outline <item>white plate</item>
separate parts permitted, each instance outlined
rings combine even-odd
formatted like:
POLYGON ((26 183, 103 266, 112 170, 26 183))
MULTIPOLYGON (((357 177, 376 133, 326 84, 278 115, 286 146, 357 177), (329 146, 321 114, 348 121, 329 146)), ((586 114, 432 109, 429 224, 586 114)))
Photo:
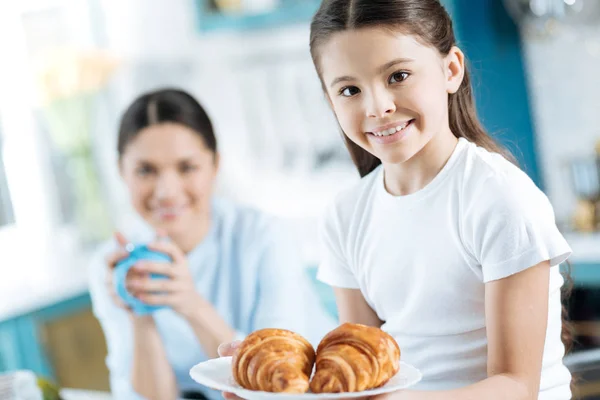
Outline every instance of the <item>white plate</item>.
POLYGON ((241 387, 236 383, 232 375, 231 357, 222 357, 199 363, 190 370, 190 375, 194 381, 205 386, 216 390, 233 393, 244 399, 253 400, 295 400, 330 399, 342 399, 371 396, 405 389, 417 383, 421 380, 422 376, 421 372, 414 367, 404 362, 400 362, 400 369, 398 373, 383 386, 379 388, 360 392, 316 394, 314 393, 294 394, 274 393, 248 390, 241 387))

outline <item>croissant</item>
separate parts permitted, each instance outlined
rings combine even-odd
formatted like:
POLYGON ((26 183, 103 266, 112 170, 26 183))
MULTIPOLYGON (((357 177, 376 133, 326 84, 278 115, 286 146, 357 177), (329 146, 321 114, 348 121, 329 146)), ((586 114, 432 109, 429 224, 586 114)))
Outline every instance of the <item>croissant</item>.
POLYGON ((284 329, 262 329, 249 334, 234 353, 232 359, 233 376, 236 382, 245 389, 270 392, 301 393, 307 392, 309 387, 309 381, 315 361, 315 352, 313 347, 305 338, 298 334, 284 329))
POLYGON ((310 383, 310 390, 315 393, 333 393, 362 391, 379 387, 384 385, 399 371, 400 349, 397 343, 390 335, 378 328, 357 324, 345 323, 327 334, 322 340, 317 348, 315 373, 310 383))

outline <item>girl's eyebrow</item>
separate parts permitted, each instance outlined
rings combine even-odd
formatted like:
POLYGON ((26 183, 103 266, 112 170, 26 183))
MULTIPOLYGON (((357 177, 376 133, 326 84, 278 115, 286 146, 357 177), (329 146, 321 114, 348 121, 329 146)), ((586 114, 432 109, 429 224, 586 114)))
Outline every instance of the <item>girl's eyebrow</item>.
MULTIPOLYGON (((378 68, 378 72, 381 73, 385 72, 388 69, 395 65, 405 63, 409 63, 414 62, 414 59, 406 58, 399 58, 391 61, 385 64, 378 68)), ((356 79, 350 76, 342 76, 333 80, 329 87, 332 87, 341 82, 352 81, 356 79)))
POLYGON ((335 79, 334 79, 330 85, 330 87, 332 87, 341 82, 350 81, 356 80, 355 79, 355 78, 348 76, 343 76, 335 79))
POLYGON ((397 58, 385 64, 378 68, 378 72, 381 73, 385 72, 388 69, 398 64, 409 63, 414 62, 414 59, 406 58, 397 58))

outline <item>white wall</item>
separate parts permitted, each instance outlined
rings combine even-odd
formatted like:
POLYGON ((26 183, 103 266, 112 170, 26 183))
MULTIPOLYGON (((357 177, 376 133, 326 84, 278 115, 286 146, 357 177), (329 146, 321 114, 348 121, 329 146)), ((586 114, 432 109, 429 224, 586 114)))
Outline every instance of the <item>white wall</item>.
MULTIPOLYGON (((206 107, 214 119, 223 154, 223 167, 220 191, 284 216, 306 219, 302 225, 308 241, 313 238, 316 215, 338 190, 356 179, 354 171, 346 165, 313 175, 293 174, 279 174, 277 166, 282 160, 281 149, 274 146, 264 158, 257 158, 253 151, 256 126, 265 126, 274 141, 283 131, 295 130, 288 137, 316 131, 325 144, 336 143, 342 148, 335 125, 323 101, 308 53, 308 24, 241 35, 221 33, 201 34, 196 27, 194 0, 132 0, 125 2, 118 0, 99 0, 104 8, 108 46, 123 57, 126 65, 111 87, 110 98, 112 109, 107 111, 107 124, 104 128, 111 140, 102 140, 110 176, 116 188, 120 185, 114 166, 114 143, 118 113, 141 91, 164 85, 182 86, 192 91, 206 107), (310 93, 305 102, 315 104, 310 118, 300 122, 292 104, 288 102, 287 107, 274 108, 267 91, 281 91, 279 99, 294 99, 295 86, 283 87, 291 79, 303 79, 310 93), (245 108, 250 102, 258 112, 253 120, 248 118, 245 108), (290 79, 274 83, 269 77, 290 75, 290 79), (269 72, 260 72, 268 66, 269 72), (276 61, 260 61, 269 58, 276 61)), ((555 37, 544 39, 525 37, 524 44, 540 164, 547 190, 560 224, 569 223, 575 200, 568 171, 568 159, 591 154, 600 134, 597 114, 600 104, 600 28, 565 29, 555 37)), ((118 196, 118 206, 124 209, 127 200, 121 187, 118 196)))
POLYGON ((540 165, 548 194, 554 206, 557 217, 562 223, 569 223, 576 200, 573 192, 568 166, 572 158, 591 156, 594 152, 594 147, 600 139, 600 21, 596 27, 565 28, 559 31, 556 36, 545 38, 525 37, 524 47, 539 155, 540 165))
POLYGON ((109 90, 110 109, 104 110, 106 124, 100 127, 101 146, 108 166, 107 178, 118 191, 115 202, 119 210, 126 210, 127 199, 117 175, 114 150, 118 115, 139 92, 166 85, 181 86, 192 92, 207 109, 214 122, 223 158, 219 192, 289 219, 300 234, 306 257, 312 262, 316 257, 316 222, 324 207, 339 190, 358 179, 342 144, 335 121, 325 102, 308 51, 308 23, 275 30, 248 32, 243 34, 221 33, 201 34, 196 25, 193 0, 133 0, 125 2, 118 0, 101 0, 105 15, 107 46, 124 59, 124 65, 109 90), (314 153, 332 148, 339 148, 338 160, 317 171, 312 167, 314 153))

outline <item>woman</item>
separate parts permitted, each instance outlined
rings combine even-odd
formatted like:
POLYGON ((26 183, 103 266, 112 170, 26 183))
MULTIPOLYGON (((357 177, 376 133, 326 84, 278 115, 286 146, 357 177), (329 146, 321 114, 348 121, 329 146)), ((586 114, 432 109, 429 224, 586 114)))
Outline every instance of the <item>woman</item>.
POLYGON ((108 349, 107 365, 110 371, 112 392, 118 398, 174 399, 179 396, 199 398, 220 398, 221 394, 200 387, 189 378, 189 369, 200 362, 217 356, 217 344, 241 338, 258 328, 279 327, 298 331, 315 344, 334 324, 320 305, 291 242, 274 221, 257 211, 214 197, 213 192, 219 164, 216 140, 210 119, 195 99, 180 90, 160 90, 140 96, 123 115, 118 138, 119 168, 134 208, 144 222, 142 228, 133 232, 117 233, 114 240, 101 249, 91 271, 91 294, 95 313, 105 333, 108 349), (140 316, 128 309, 114 293, 111 268, 127 255, 125 247, 129 243, 150 243, 154 249, 167 253, 174 261, 170 264, 138 262, 127 278, 127 288, 139 299, 148 304, 167 307, 150 315, 140 316), (168 280, 150 280, 149 273, 167 274, 168 280))

